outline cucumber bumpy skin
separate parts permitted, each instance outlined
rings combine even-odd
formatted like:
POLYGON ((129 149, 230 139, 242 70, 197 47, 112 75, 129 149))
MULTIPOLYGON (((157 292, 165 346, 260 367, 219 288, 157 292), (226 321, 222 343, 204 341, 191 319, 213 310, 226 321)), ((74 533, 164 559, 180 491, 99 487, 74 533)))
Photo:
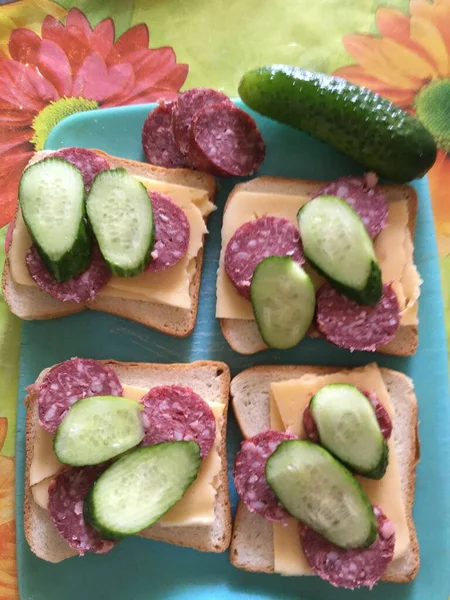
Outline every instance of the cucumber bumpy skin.
POLYGON ((307 71, 289 65, 270 65, 246 72, 239 85, 239 95, 250 108, 277 121, 305 131, 348 155, 368 169, 386 179, 401 183, 423 176, 435 162, 438 148, 432 136, 420 121, 382 97, 366 88, 354 85, 341 78, 307 71))

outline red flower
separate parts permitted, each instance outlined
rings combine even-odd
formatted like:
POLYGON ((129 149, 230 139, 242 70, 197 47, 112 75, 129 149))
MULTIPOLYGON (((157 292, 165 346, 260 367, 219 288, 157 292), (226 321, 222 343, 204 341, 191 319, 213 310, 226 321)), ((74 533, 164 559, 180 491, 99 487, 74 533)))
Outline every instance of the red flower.
POLYGON ((18 182, 25 166, 34 151, 43 148, 47 135, 55 124, 70 114, 95 108, 150 102, 163 98, 172 99, 176 97, 187 76, 189 66, 177 63, 173 48, 149 49, 149 28, 144 24, 134 26, 114 42, 114 22, 106 18, 93 29, 82 12, 77 9, 70 9, 64 25, 52 16, 47 16, 42 23, 41 37, 29 29, 21 28, 12 31, 9 42, 10 58, 0 59, 0 179, 2 183, 2 195, 0 199, 0 227, 11 220, 15 210, 18 182))

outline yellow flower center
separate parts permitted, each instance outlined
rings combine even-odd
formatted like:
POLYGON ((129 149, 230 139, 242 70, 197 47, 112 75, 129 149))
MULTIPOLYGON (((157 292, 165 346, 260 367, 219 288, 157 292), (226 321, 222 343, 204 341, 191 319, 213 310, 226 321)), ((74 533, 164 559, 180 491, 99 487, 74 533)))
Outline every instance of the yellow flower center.
POLYGON ((34 132, 31 142, 34 146, 36 151, 44 149, 47 138, 53 128, 61 121, 65 118, 73 114, 98 108, 98 102, 81 98, 68 98, 64 97, 55 102, 52 102, 43 109, 39 113, 34 119, 32 125, 34 132))
POLYGON ((450 121, 449 117, 450 111, 450 79, 439 79, 433 81, 424 87, 415 98, 415 105, 416 115, 426 128, 428 129, 435 139, 438 146, 448 152, 450 152, 450 121))

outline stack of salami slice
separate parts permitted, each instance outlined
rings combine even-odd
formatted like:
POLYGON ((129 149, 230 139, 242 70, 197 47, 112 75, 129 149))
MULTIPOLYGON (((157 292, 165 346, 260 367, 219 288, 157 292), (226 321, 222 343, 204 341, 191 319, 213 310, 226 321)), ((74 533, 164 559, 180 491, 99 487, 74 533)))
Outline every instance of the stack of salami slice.
POLYGON ((145 155, 149 163, 167 168, 194 168, 221 177, 247 176, 253 174, 258 168, 265 158, 265 143, 254 120, 244 111, 236 107, 224 93, 209 88, 195 88, 181 94, 177 102, 161 103, 149 113, 142 130, 142 143, 145 155))

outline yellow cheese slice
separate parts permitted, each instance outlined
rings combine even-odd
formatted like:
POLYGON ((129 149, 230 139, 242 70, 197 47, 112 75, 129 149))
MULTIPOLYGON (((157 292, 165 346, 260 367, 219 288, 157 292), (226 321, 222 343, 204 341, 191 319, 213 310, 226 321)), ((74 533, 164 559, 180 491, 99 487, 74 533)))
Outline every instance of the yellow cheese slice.
MULTIPOLYGON (((224 404, 206 401, 210 406, 216 421, 216 437, 212 448, 207 456, 203 460, 197 478, 177 504, 158 521, 162 526, 209 525, 215 521, 215 499, 217 492, 221 467, 221 457, 219 452, 221 440, 221 429, 223 420, 224 404)), ((57 460, 53 450, 53 436, 38 426, 35 441, 32 462, 30 468, 30 482, 34 499, 41 508, 47 509, 48 503, 48 486, 62 465, 57 460)), ((123 385, 123 391, 124 397, 139 400, 147 393, 148 388, 128 385, 123 385)))
MULTIPOLYGON (((298 379, 271 383, 272 398, 278 409, 284 428, 303 438, 304 432, 302 416, 305 408, 314 394, 325 385, 332 383, 349 383, 375 392, 388 413, 393 416, 394 410, 387 390, 377 365, 373 364, 364 367, 341 371, 332 375, 319 376, 308 374, 298 379)), ((409 550, 409 532, 402 498, 400 476, 393 438, 388 441, 389 449, 389 464, 385 475, 379 482, 361 477, 357 478, 373 503, 379 506, 394 525, 396 533, 394 559, 401 557, 409 550)), ((292 575, 310 574, 310 570, 303 553, 297 532, 295 519, 285 527, 291 531, 281 531, 278 525, 273 527, 274 541, 274 559, 276 572, 292 575)))
POLYGON ((145 177, 133 175, 137 180, 142 182, 149 191, 155 191, 169 195, 181 208, 187 208, 192 204, 199 208, 203 216, 207 216, 216 209, 215 205, 209 200, 208 194, 204 189, 188 187, 177 184, 169 183, 165 181, 155 180, 145 177))
MULTIPOLYGON (((298 209, 309 201, 308 197, 283 194, 269 194, 244 191, 235 194, 224 212, 222 231, 222 247, 218 269, 216 313, 216 318, 254 320, 251 303, 239 295, 225 273, 224 264, 225 249, 234 232, 243 224, 266 215, 285 217, 295 224, 298 209)), ((399 300, 401 311, 406 307, 406 296, 403 287, 403 278, 407 261, 411 262, 411 268, 415 269, 412 263, 412 254, 407 252, 405 239, 408 232, 408 205, 406 200, 389 202, 388 226, 379 235, 374 244, 376 255, 382 270, 383 282, 392 283, 399 300)), ((409 294, 411 307, 416 304, 419 293, 416 278, 410 277, 408 281, 413 290, 409 294)), ((313 281, 317 290, 324 280, 312 272, 313 281)), ((403 321, 403 315, 400 324, 409 324, 403 321)))
MULTIPOLYGON (((183 209, 189 222, 190 228, 190 239, 187 253, 183 260, 173 267, 159 273, 144 273, 136 277, 128 279, 115 277, 101 290, 100 295, 147 301, 168 305, 188 310, 191 306, 191 300, 189 292, 190 285, 195 269, 195 258, 203 244, 203 237, 207 232, 204 217, 208 216, 215 208, 205 190, 177 185, 141 177, 137 177, 148 189, 167 194, 183 209)), ((25 258, 31 244, 31 240, 20 212, 18 213, 9 254, 11 276, 14 282, 23 285, 31 286, 35 285, 26 267, 25 258)))
POLYGON ((37 505, 46 510, 48 509, 49 494, 48 489, 53 477, 49 477, 31 486, 33 498, 37 505))
POLYGON ((405 296, 402 284, 402 277, 406 260, 404 240, 408 229, 408 206, 406 200, 402 200, 389 203, 388 223, 386 228, 381 231, 374 243, 375 252, 382 272, 382 277, 383 283, 392 283, 394 291, 396 292, 401 310, 405 308, 405 296))
POLYGON ((405 249, 406 261, 402 277, 403 288, 405 296, 405 307, 402 316, 402 325, 418 325, 418 300, 420 293, 420 287, 423 282, 413 261, 413 245, 410 233, 407 230, 405 238, 405 249))
POLYGON ((62 466, 56 457, 53 450, 53 435, 37 424, 33 449, 33 456, 30 468, 30 487, 43 480, 56 474, 62 466))

